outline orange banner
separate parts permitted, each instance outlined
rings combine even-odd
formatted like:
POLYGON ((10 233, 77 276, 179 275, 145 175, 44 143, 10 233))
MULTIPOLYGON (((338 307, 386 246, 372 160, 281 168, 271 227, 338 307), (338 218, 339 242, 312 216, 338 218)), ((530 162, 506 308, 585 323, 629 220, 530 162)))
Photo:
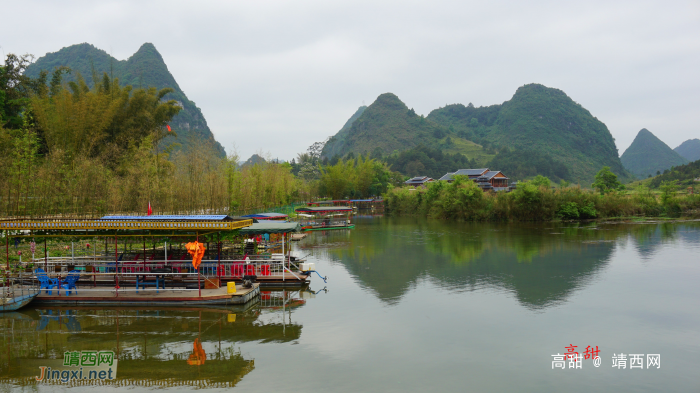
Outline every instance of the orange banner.
POLYGON ((193 261, 192 261, 194 268, 198 270, 199 266, 204 255, 205 249, 204 244, 196 241, 194 242, 190 242, 186 244, 186 248, 189 254, 193 256, 193 261))

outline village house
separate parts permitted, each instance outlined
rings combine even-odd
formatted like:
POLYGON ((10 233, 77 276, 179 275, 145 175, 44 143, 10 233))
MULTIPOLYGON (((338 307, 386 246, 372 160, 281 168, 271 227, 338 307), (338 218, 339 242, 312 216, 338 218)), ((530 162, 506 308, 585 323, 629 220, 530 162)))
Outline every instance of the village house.
POLYGON ((475 181, 479 187, 480 187, 484 190, 505 191, 509 191, 509 186, 508 184, 509 178, 500 171, 492 171, 487 168, 481 168, 477 169, 460 169, 455 172, 446 174, 438 180, 450 182, 451 183, 456 175, 468 176, 469 179, 475 181))
POLYGON ((404 182, 404 184, 411 186, 416 187, 420 186, 425 187, 426 184, 435 180, 427 176, 417 176, 419 177, 414 177, 404 182))

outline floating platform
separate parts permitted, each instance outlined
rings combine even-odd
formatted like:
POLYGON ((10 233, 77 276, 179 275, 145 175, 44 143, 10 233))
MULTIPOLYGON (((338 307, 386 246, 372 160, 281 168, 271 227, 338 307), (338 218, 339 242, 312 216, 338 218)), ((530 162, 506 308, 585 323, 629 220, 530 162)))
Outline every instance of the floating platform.
POLYGON ((260 294, 259 284, 255 283, 252 288, 245 288, 241 285, 236 285, 236 294, 228 294, 226 287, 215 289, 201 289, 201 297, 198 290, 174 289, 141 289, 138 293, 132 288, 126 288, 122 290, 95 288, 74 290, 68 297, 63 289, 58 295, 56 288, 50 295, 44 290, 34 299, 33 304, 60 306, 168 306, 172 307, 214 305, 230 305, 245 304, 260 294))
POLYGON ((306 227, 302 228, 302 230, 307 231, 322 231, 329 230, 348 229, 352 229, 356 226, 353 224, 349 225, 343 226, 336 226, 316 227, 306 227))
POLYGON ((291 234, 291 238, 289 238, 293 241, 299 241, 303 239, 308 236, 308 233, 293 233, 295 234, 291 234))
MULTIPOLYGON (((256 282, 263 287, 272 287, 276 288, 287 287, 291 288, 296 287, 301 287, 309 284, 311 278, 307 275, 297 273, 293 274, 285 271, 283 278, 282 274, 277 274, 269 276, 257 275, 256 282)), ((237 283, 242 282, 242 278, 236 277, 221 277, 221 285, 225 287, 226 282, 233 281, 237 283)))

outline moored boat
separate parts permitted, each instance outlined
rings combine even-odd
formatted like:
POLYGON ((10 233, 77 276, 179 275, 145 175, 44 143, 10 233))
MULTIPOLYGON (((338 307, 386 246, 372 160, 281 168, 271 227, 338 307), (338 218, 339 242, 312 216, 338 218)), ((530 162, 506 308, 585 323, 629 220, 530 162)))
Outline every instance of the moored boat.
POLYGON ((355 227, 352 223, 350 217, 353 211, 352 207, 342 206, 323 206, 321 207, 304 207, 296 209, 299 223, 304 231, 323 230, 346 229, 351 229, 355 227))

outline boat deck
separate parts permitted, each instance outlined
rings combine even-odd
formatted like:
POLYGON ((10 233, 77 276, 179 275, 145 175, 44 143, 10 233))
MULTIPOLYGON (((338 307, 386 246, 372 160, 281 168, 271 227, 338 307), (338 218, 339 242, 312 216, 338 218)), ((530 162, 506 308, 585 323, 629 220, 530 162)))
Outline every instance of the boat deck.
MULTIPOLYGON (((284 274, 280 273, 276 273, 272 275, 256 275, 256 282, 263 287, 299 287, 308 284, 310 280, 310 276, 295 272, 296 273, 285 272, 284 274)), ((114 280, 111 276, 108 280, 106 275, 93 275, 90 273, 83 273, 78 284, 79 288, 87 288, 114 287, 114 280)), ((190 289, 196 289, 199 284, 196 280, 191 279, 185 280, 180 279, 176 281, 168 278, 165 283, 167 289, 179 287, 186 287, 190 289)), ((233 281, 237 283, 237 288, 242 284, 243 276, 219 276, 221 286, 225 286, 227 282, 233 281)), ((123 287, 135 287, 135 280, 131 277, 122 277, 119 284, 123 287)), ((204 287, 204 276, 200 284, 204 287)), ((217 279, 217 277, 208 277, 212 279, 217 279)), ((148 274, 143 274, 146 276, 152 276, 148 274)))
POLYGON ((127 288, 123 287, 118 290, 111 288, 78 288, 78 292, 74 290, 67 296, 65 290, 58 291, 54 289, 50 295, 44 290, 34 299, 34 303, 48 305, 92 305, 115 306, 135 305, 142 306, 182 306, 216 304, 225 305, 244 304, 260 294, 259 284, 255 283, 252 288, 245 288, 241 285, 236 285, 236 294, 228 294, 226 286, 216 289, 201 289, 201 297, 198 290, 184 289, 140 289, 137 293, 135 288, 127 288))

